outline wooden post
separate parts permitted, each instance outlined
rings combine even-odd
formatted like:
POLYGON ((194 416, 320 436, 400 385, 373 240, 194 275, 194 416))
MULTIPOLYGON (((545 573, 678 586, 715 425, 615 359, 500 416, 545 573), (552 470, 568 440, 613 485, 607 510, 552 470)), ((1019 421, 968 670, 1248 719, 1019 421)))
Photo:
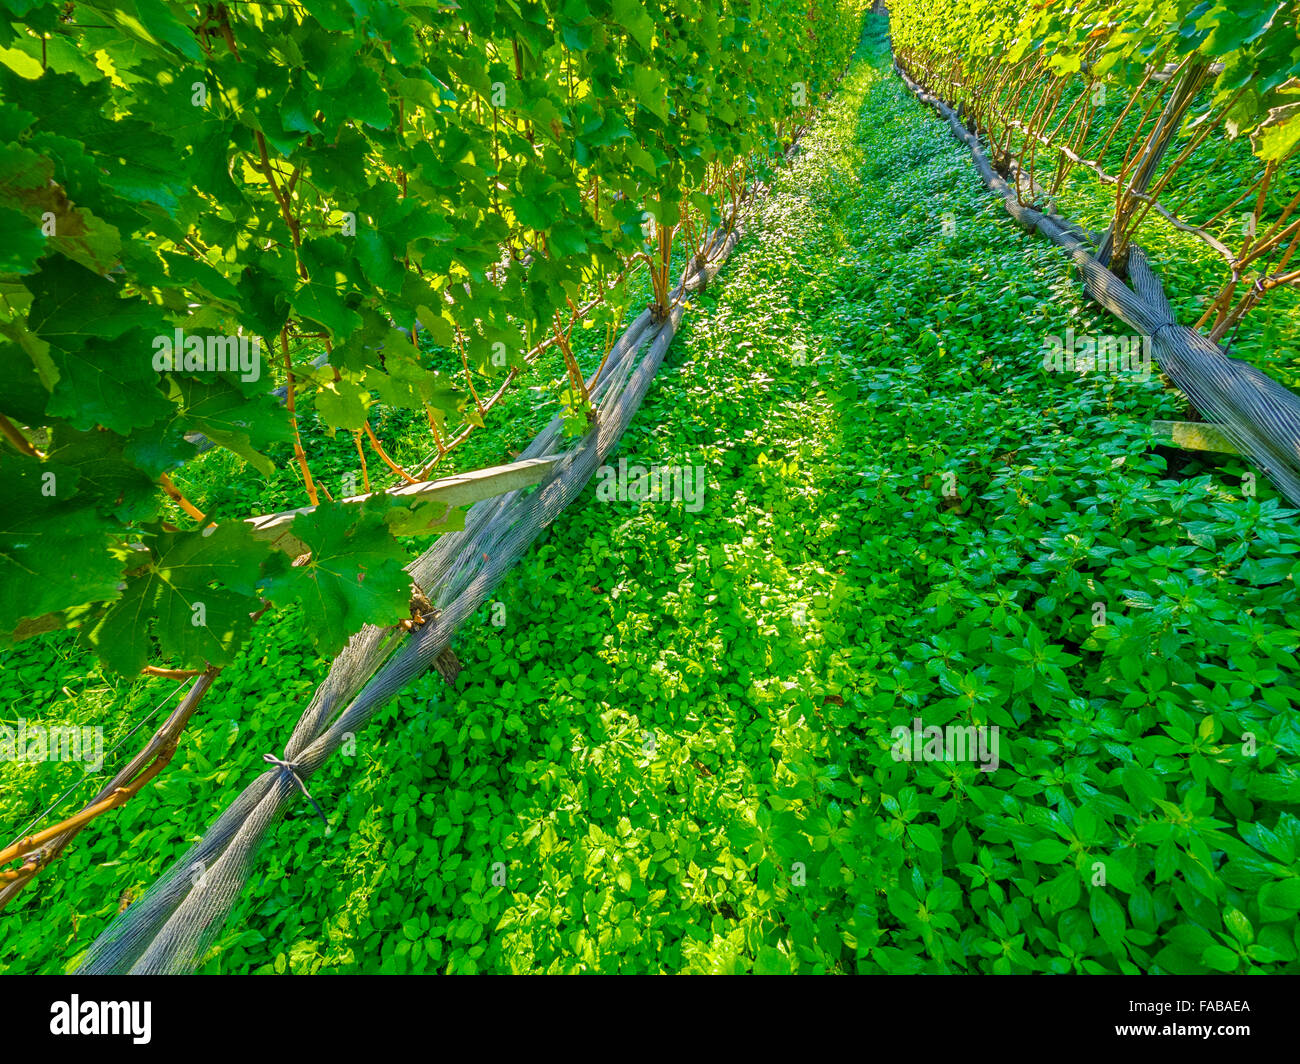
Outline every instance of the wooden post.
MULTIPOLYGON (((547 456, 479 470, 438 480, 402 485, 388 490, 386 494, 406 505, 433 500, 454 507, 466 505, 535 484, 544 478, 559 460, 558 456, 547 456)), ((309 552, 309 547, 292 535, 290 528, 296 516, 312 512, 316 507, 308 506, 292 510, 244 519, 252 527, 252 535, 295 558, 309 552)), ((341 500, 344 505, 360 503, 371 496, 363 495, 341 500)))

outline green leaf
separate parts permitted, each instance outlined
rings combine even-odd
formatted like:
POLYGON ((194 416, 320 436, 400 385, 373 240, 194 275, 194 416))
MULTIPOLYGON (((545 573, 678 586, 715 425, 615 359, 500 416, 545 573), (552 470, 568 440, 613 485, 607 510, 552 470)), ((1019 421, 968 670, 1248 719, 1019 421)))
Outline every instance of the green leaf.
POLYGON ((791 970, 788 958, 773 946, 765 946, 760 949, 754 964, 753 973, 759 975, 779 975, 790 974, 791 970))
POLYGON ((1126 928, 1126 919, 1122 907, 1102 888, 1093 888, 1090 894, 1089 903, 1089 912, 1094 926, 1113 954, 1119 957, 1125 956, 1124 939, 1126 928))
POLYGON ((292 534, 311 548, 311 559, 304 565, 292 566, 282 554, 270 562, 265 588, 268 596, 275 602, 298 601, 310 623, 306 633, 321 653, 334 654, 365 624, 391 625, 407 615, 412 582, 403 568, 408 556, 387 529, 383 516, 390 503, 386 497, 375 497, 358 506, 324 502, 312 512, 296 517, 291 527, 292 534))
POLYGON ((135 429, 147 427, 173 413, 173 408, 158 387, 158 375, 152 366, 153 336, 139 329, 113 339, 88 338, 85 343, 72 350, 53 348, 51 354, 60 375, 46 409, 50 416, 60 418, 76 429, 88 430, 101 426, 121 435, 128 435, 135 429))
POLYGON ((643 5, 637 0, 613 0, 613 12, 615 21, 622 26, 643 49, 649 51, 654 33, 654 24, 643 5))
POLYGON ((350 431, 359 431, 366 425, 369 394, 360 385, 346 379, 324 383, 314 396, 315 407, 323 422, 331 428, 340 428, 350 431))
POLYGON ((1300 911, 1300 878, 1291 878, 1267 883, 1260 889, 1258 898, 1261 916, 1265 921, 1293 918, 1296 913, 1300 911))
POLYGON ((1059 840, 1051 839, 1042 839, 1033 843, 1025 852, 1025 856, 1031 860, 1057 864, 1065 860, 1069 855, 1070 851, 1068 846, 1059 840))
MULTIPOLYGON (((152 658, 151 630, 164 656, 191 667, 228 664, 244 642, 251 627, 250 613, 256 609, 255 585, 270 546, 253 539, 246 524, 236 521, 190 532, 159 532, 150 546, 142 569, 128 579, 125 591, 88 635, 91 643, 107 666, 125 674, 138 673, 152 658)), ((133 558, 132 569, 141 567, 133 558)))
POLYGON ((940 851, 942 844, 942 838, 937 828, 932 825, 912 823, 907 826, 908 837, 922 850, 927 852, 936 853, 940 851))
POLYGON ((292 428, 286 410, 267 393, 250 400, 239 380, 211 373, 203 378, 180 376, 171 379, 172 394, 181 407, 180 419, 189 430, 199 432, 242 457, 267 477, 273 474, 274 466, 264 452, 274 444, 292 441, 292 428))
POLYGON ((1254 932, 1249 920, 1241 911, 1234 909, 1225 914, 1224 920, 1227 927, 1237 941, 1243 944, 1248 944, 1254 941, 1254 932))
POLYGON ((171 327, 156 308, 136 299, 122 299, 114 283, 59 255, 42 259, 40 270, 25 282, 33 298, 28 318, 30 328, 57 348, 67 351, 77 349, 92 339, 112 340, 134 331, 134 338, 128 349, 108 354, 110 349, 105 348, 104 360, 118 363, 129 379, 141 375, 141 364, 152 372, 152 337, 171 334, 171 327))
POLYGON ((1216 944, 1205 949, 1200 958, 1204 964, 1219 971, 1228 972, 1235 971, 1239 964, 1240 959, 1234 951, 1222 945, 1216 944))
POLYGON ((1300 142, 1300 104, 1288 104, 1271 110, 1262 126, 1252 134, 1252 142, 1255 154, 1264 162, 1279 161, 1292 153, 1300 142))
POLYGON ((28 79, 40 78, 44 71, 39 60, 19 50, 0 46, 0 63, 2 63, 21 77, 28 79))
POLYGON ((0 225, 6 235, 6 241, 0 249, 0 274, 20 275, 29 274, 35 270, 37 261, 46 249, 46 239, 42 234, 40 228, 21 213, 6 206, 0 206, 0 225))
POLYGON ((113 551, 114 536, 120 526, 77 497, 81 475, 76 466, 0 452, 0 476, 6 486, 6 505, 0 508, 0 633, 11 633, 20 621, 77 606, 116 598, 124 565, 121 555, 113 551))

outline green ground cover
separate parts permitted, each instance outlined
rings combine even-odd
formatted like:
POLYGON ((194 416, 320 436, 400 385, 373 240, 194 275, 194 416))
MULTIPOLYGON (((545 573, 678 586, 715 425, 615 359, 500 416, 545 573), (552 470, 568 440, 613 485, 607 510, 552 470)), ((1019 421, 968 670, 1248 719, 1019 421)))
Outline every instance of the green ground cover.
MULTIPOLYGON (((1049 374, 1039 364, 1046 333, 1116 331, 1086 302, 1059 251, 1020 232, 980 185, 967 153, 890 72, 883 20, 873 18, 860 55, 720 277, 694 308, 613 461, 704 468, 705 504, 600 501, 594 484, 547 532, 454 645, 466 669, 452 690, 431 674, 410 687, 310 783, 334 828, 328 835, 305 801, 276 830, 204 971, 1048 972, 1296 970, 1300 906, 1300 742, 1296 518, 1264 483, 1248 498, 1237 462, 1172 464, 1143 426, 1184 408, 1157 380, 1049 374), (891 731, 920 717, 928 725, 998 726, 998 765, 897 761, 891 731)), ((289 609, 255 636, 252 653, 225 671, 172 766, 144 797, 95 825, 0 918, 0 968, 49 972, 70 968, 130 892, 141 892, 280 748, 324 669, 300 633, 311 621, 289 609)), ((169 686, 86 681, 87 660, 69 641, 45 640, 6 654, 0 676, 7 705, 57 706, 63 720, 112 721, 110 745, 144 717, 169 686)), ((23 823, 68 785, 31 766, 6 766, 0 821, 23 823)))

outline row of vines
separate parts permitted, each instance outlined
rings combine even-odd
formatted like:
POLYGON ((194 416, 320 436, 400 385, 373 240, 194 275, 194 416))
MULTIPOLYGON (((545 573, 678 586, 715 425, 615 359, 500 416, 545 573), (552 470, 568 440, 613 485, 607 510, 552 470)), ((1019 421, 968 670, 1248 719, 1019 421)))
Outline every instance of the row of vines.
POLYGON ((1300 148, 1300 38, 1295 7, 1275 0, 1127 0, 1124 4, 1093 0, 1070 5, 1048 0, 1025 5, 1008 0, 953 2, 895 0, 890 6, 896 59, 909 76, 959 111, 969 130, 987 137, 994 169, 1013 183, 1022 204, 1057 210, 1079 178, 1105 189, 1111 200, 1100 257, 1120 277, 1126 276, 1129 250, 1145 223, 1167 224, 1210 248, 1218 267, 1210 289, 1200 300, 1199 326, 1215 341, 1231 341, 1244 316, 1279 290, 1300 288, 1300 179, 1295 164, 1300 148))
POLYGON ((445 507, 405 505, 382 489, 431 480, 545 350, 562 353, 563 374, 550 384, 571 435, 587 431, 596 418, 573 330, 603 334, 606 353, 637 292, 666 315, 676 265, 703 252, 708 232, 733 223, 743 194, 785 150, 856 44, 863 0, 731 0, 705 8, 640 0, 165 4, 158 0, 40 3, 0 3, 0 367, 0 473, 11 495, 0 523, 0 639, 8 643, 71 627, 110 672, 197 681, 152 742, 78 815, 2 851, 1 906, 92 818, 130 798, 167 764, 189 716, 267 610, 301 605, 316 652, 329 656, 366 624, 396 625, 423 600, 405 570, 414 538, 456 527, 445 507), (267 477, 287 454, 305 506, 289 532, 308 552, 288 557, 252 535, 236 484, 208 475, 194 494, 184 474, 209 460, 212 443, 267 477), (308 437, 356 457, 352 491, 318 477, 308 437), (394 460, 396 432, 424 432, 428 456, 413 466, 394 460))
POLYGON ((129 675, 158 662, 194 670, 231 661, 265 603, 304 602, 318 618, 319 649, 328 654, 364 623, 391 624, 407 611, 410 589, 396 535, 430 530, 391 507, 336 507, 300 442, 298 421, 308 409, 357 456, 362 491, 428 478, 544 345, 566 350, 564 401, 574 432, 587 427, 587 381, 567 350, 574 326, 598 313, 609 337, 628 306, 628 274, 645 269, 661 311, 674 249, 697 253, 707 228, 727 221, 745 184, 789 139, 856 39, 858 1, 734 0, 705 7, 633 0, 412 3, 163 4, 158 0, 58 3, 6 2, 0 22, 0 202, 6 246, 0 268, 3 477, 13 496, 0 529, 0 631, 13 638, 77 626, 109 668, 129 675), (252 540, 225 497, 187 499, 170 475, 194 456, 199 434, 268 472, 270 447, 291 443, 305 502, 322 506, 294 527, 313 559, 300 565, 252 540), (375 407, 415 411, 428 427, 430 459, 416 470, 398 466, 372 425, 375 407))

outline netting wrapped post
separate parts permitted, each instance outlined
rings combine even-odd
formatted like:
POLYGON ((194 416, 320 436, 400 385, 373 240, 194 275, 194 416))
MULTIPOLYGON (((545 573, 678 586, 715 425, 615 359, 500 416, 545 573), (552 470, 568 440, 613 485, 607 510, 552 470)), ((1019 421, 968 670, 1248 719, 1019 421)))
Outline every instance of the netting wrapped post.
MULTIPOLYGON (((739 230, 715 231, 673 295, 668 318, 657 324, 645 310, 618 339, 591 390, 596 426, 572 446, 539 485, 480 501, 468 510, 464 530, 447 534, 406 568, 440 610, 432 621, 396 642, 393 630, 368 626, 351 639, 335 661, 298 722, 276 767, 256 778, 208 828, 202 838, 94 941, 78 970, 85 974, 173 974, 193 971, 230 913, 266 835, 306 787, 301 783, 412 679, 428 670, 459 628, 480 606, 541 532, 578 496, 633 418, 673 339, 685 310, 684 295, 703 288, 737 245, 739 230)), ((520 458, 554 455, 563 435, 559 416, 535 437, 520 458)))

